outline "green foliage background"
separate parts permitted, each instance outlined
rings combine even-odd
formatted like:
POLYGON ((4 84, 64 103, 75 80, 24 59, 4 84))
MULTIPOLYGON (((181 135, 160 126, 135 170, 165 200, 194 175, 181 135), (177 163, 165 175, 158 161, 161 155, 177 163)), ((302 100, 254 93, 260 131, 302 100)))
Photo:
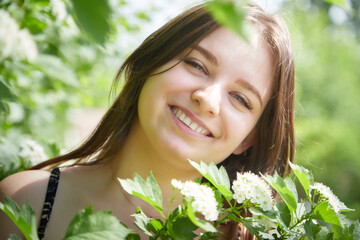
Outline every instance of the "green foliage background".
MULTIPOLYGON (((53 1, 39 0, 30 1, 22 0, 2 0, 0 4, 0 10, 7 11, 18 24, 21 29, 28 29, 37 46, 39 56, 34 60, 0 56, 0 179, 29 166, 29 160, 19 156, 23 139, 33 139, 43 146, 48 156, 56 156, 65 145, 63 132, 69 127, 69 110, 73 108, 108 107, 108 94, 112 80, 123 59, 131 49, 117 49, 117 42, 121 39, 143 30, 140 24, 135 24, 116 10, 127 7, 126 1, 101 2, 77 1, 78 6, 67 0, 62 1, 66 7, 66 18, 61 20, 53 9, 53 1), (78 15, 78 10, 88 3, 89 11, 96 15, 78 15), (102 19, 97 26, 88 31, 91 16, 102 19), (95 4, 105 5, 94 8, 95 4)), ((328 14, 330 5, 322 1, 308 1, 311 5, 306 8, 297 1, 287 1, 282 8, 291 32, 296 58, 297 90, 296 122, 297 142, 297 162, 312 170, 316 180, 329 186, 349 208, 357 209, 352 215, 354 219, 360 217, 360 191, 358 187, 360 182, 360 95, 360 45, 358 28, 354 28, 359 21, 359 4, 352 2, 353 10, 348 21, 340 25, 332 24, 328 14)), ((149 20, 152 12, 156 13, 156 8, 148 12, 136 12, 132 18, 145 22, 149 20)))

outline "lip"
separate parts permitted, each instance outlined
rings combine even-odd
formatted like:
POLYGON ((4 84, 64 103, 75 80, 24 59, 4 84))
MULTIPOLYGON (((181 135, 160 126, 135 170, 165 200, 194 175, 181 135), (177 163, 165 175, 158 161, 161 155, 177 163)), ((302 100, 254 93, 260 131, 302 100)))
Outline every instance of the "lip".
POLYGON ((169 108, 172 116, 177 126, 182 130, 188 134, 197 137, 213 137, 213 135, 212 133, 207 126, 190 111, 185 108, 173 105, 169 105, 169 108), (200 126, 205 129, 209 132, 207 135, 204 135, 193 130, 188 126, 178 119, 178 118, 174 113, 172 109, 173 107, 180 109, 188 117, 194 122, 198 124, 200 126))

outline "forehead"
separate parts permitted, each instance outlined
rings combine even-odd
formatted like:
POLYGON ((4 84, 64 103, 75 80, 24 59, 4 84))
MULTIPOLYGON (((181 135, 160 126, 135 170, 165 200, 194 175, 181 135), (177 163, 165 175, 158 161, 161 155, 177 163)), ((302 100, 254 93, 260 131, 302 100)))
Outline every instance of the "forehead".
POLYGON ((196 48, 206 49, 214 57, 216 61, 212 61, 217 67, 216 69, 224 74, 231 79, 236 80, 240 80, 247 83, 251 83, 261 94, 261 97, 266 101, 270 96, 272 92, 274 79, 274 73, 275 69, 274 64, 274 59, 263 38, 255 29, 249 33, 248 42, 239 36, 226 28, 220 27, 200 41, 198 45, 194 50, 197 54, 201 54, 207 57, 196 48))

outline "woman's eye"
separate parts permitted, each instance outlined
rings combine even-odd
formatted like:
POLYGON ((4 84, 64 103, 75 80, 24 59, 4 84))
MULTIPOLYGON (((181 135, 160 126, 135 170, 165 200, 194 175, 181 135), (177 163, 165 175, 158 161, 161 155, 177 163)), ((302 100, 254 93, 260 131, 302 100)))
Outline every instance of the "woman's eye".
POLYGON ((185 59, 184 62, 189 65, 206 74, 206 75, 208 74, 205 68, 200 65, 200 64, 193 60, 187 59, 185 59))
POLYGON ((230 93, 231 96, 237 101, 241 104, 245 106, 247 109, 251 110, 253 109, 250 103, 246 97, 240 94, 234 93, 230 93))

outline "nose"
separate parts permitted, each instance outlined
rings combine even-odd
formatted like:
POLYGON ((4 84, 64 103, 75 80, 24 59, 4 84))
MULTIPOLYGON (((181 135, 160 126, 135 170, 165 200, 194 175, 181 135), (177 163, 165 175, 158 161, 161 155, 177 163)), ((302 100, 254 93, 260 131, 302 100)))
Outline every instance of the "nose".
POLYGON ((219 85, 218 84, 215 84, 199 89, 192 93, 192 100, 195 101, 199 108, 201 112, 208 114, 213 117, 218 115, 220 112, 221 90, 219 85))

